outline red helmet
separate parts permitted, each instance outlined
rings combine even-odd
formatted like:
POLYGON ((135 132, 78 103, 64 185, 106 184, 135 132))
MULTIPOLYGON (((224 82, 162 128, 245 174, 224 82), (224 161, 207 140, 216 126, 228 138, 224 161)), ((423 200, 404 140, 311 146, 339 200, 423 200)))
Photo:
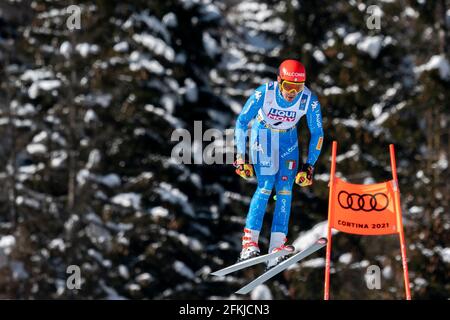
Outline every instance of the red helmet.
POLYGON ((280 65, 278 71, 278 76, 282 79, 280 80, 285 80, 295 82, 305 82, 306 78, 306 73, 304 65, 300 62, 296 60, 288 59, 290 60, 284 60, 280 65))

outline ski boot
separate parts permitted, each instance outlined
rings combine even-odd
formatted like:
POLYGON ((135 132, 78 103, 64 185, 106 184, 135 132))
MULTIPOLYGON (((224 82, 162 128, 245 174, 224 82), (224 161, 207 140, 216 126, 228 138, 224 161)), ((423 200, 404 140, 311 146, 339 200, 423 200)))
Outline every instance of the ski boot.
POLYGON ((242 250, 239 257, 237 262, 239 262, 252 258, 256 257, 260 255, 260 250, 258 244, 259 231, 252 230, 245 228, 244 231, 244 235, 242 238, 242 250))
POLYGON ((263 272, 266 272, 282 262, 288 259, 295 250, 295 247, 291 245, 284 245, 284 244, 280 246, 275 248, 270 252, 273 253, 277 252, 281 250, 286 250, 290 251, 290 253, 267 261, 265 271, 263 272))
POLYGON ((244 245, 237 262, 242 262, 242 261, 250 259, 256 257, 260 255, 260 250, 257 243, 253 242, 249 242, 245 244, 244 245))

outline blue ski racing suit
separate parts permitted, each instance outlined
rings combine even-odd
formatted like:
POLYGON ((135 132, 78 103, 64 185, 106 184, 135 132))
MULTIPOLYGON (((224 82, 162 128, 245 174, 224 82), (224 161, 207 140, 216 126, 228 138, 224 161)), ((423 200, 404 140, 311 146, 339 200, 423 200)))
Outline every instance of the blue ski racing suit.
POLYGON ((272 232, 281 232, 287 235, 291 204, 293 183, 298 169, 299 153, 297 131, 297 125, 302 116, 306 115, 307 123, 311 136, 306 164, 313 166, 317 160, 322 148, 323 136, 321 108, 317 97, 306 87, 290 102, 283 98, 279 87, 278 82, 269 82, 257 88, 247 101, 236 121, 235 140, 238 154, 245 156, 247 129, 251 120, 255 119, 251 129, 250 142, 250 157, 257 179, 257 188, 252 198, 246 221, 246 228, 259 231, 261 230, 266 207, 273 188, 276 190, 276 202, 272 225, 272 232))

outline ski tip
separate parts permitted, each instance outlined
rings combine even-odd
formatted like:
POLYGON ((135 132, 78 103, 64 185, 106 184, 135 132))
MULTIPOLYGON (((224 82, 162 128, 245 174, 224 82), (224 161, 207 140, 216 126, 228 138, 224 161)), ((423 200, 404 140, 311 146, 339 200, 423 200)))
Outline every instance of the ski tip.
POLYGON ((327 238, 323 237, 320 238, 316 241, 320 244, 327 244, 328 241, 327 238))
POLYGON ((215 276, 222 276, 223 274, 219 271, 221 270, 210 273, 210 275, 215 276))
POLYGON ((248 293, 248 291, 244 288, 242 288, 234 293, 244 295, 248 293))

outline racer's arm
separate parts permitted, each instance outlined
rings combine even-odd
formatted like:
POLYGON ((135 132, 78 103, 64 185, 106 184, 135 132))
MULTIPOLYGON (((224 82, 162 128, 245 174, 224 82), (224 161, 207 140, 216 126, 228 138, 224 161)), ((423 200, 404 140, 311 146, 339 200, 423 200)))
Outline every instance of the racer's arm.
POLYGON ((256 89, 254 93, 249 97, 243 108, 236 121, 235 137, 235 141, 237 152, 238 157, 245 158, 246 144, 246 138, 248 126, 250 122, 256 115, 258 111, 261 107, 263 103, 265 91, 265 84, 256 89))
POLYGON ((322 122, 321 107, 320 103, 317 98, 317 96, 313 95, 307 112, 307 123, 311 136, 308 151, 308 155, 306 163, 312 166, 316 163, 321 151, 323 142, 323 133, 322 122))

